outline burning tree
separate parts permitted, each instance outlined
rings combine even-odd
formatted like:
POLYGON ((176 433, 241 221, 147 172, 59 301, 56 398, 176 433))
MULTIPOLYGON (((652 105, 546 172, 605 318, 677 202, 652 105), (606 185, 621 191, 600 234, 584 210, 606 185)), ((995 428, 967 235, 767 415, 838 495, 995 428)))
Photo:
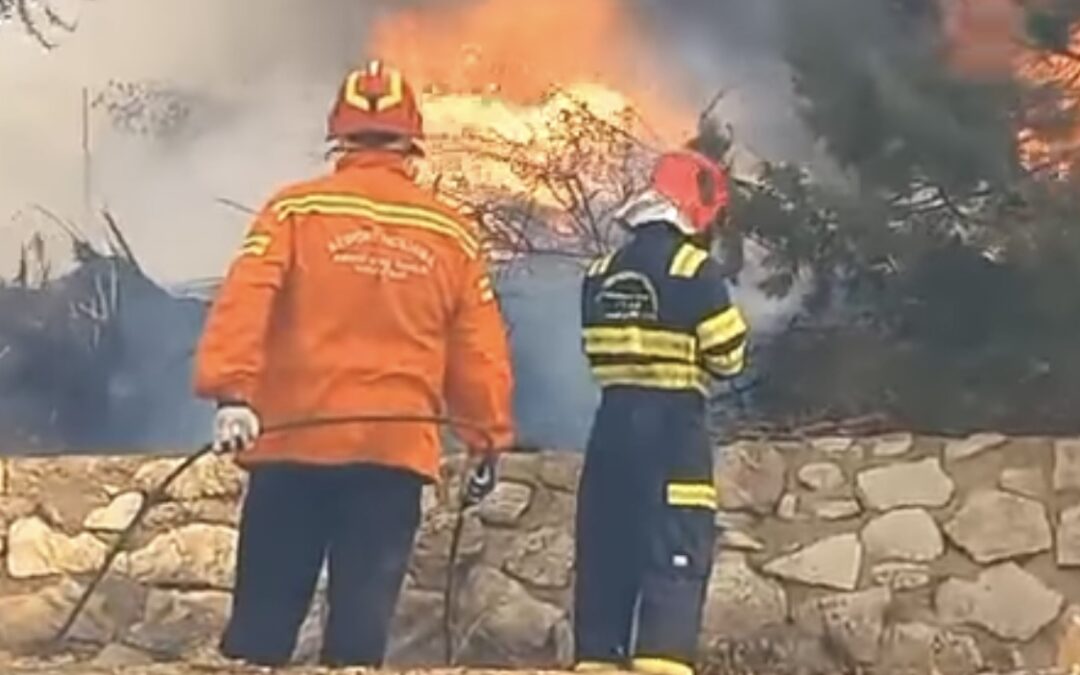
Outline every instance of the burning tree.
POLYGON ((430 135, 428 180, 442 195, 478 219, 494 252, 501 257, 524 253, 589 257, 610 248, 618 237, 611 215, 644 182, 650 157, 664 144, 658 137, 691 130, 697 112, 670 91, 657 62, 638 56, 644 36, 624 4, 615 0, 592 0, 575 4, 572 22, 559 3, 522 3, 504 0, 477 0, 473 2, 403 8, 373 25, 371 51, 400 67, 424 92, 423 108, 430 135), (550 44, 553 35, 559 35, 559 49, 550 44))
MULTIPOLYGON (((614 213, 645 185, 653 151, 638 137, 638 113, 627 102, 608 92, 603 106, 582 96, 589 94, 556 88, 550 91, 531 115, 516 118, 523 123, 515 128, 471 124, 434 134, 428 146, 430 160, 425 178, 441 196, 475 219, 494 258, 504 260, 524 255, 556 255, 587 260, 611 249, 618 241, 619 231, 614 222, 614 213)), ((492 105, 469 97, 440 97, 429 99, 427 109, 437 120, 444 106, 492 105)))

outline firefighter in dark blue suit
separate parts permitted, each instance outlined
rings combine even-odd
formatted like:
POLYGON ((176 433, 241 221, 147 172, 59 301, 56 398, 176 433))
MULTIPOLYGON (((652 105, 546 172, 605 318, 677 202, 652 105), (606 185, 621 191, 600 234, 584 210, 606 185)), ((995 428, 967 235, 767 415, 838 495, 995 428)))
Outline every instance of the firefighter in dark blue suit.
POLYGON ((731 303, 721 267, 708 253, 713 232, 727 221, 727 175, 721 167, 699 153, 680 151, 663 155, 655 165, 650 188, 627 205, 622 218, 633 232, 628 244, 593 263, 586 273, 582 299, 584 348, 602 395, 589 440, 580 488, 576 533, 575 639, 577 671, 628 669, 658 675, 693 675, 696 647, 715 541, 714 519, 717 500, 711 448, 706 426, 706 404, 711 377, 735 377, 744 367, 747 327, 739 310, 731 303))

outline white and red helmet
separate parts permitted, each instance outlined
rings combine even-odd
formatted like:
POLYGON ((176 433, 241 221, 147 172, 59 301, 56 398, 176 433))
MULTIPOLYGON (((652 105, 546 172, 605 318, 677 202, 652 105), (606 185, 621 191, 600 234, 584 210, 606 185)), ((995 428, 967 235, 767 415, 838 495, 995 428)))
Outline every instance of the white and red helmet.
POLYGON ((670 222, 687 235, 697 235, 706 232, 714 223, 720 213, 729 204, 728 175, 724 168, 701 153, 690 150, 679 150, 666 153, 660 156, 653 168, 648 189, 625 207, 621 215, 632 226, 649 221, 660 220, 670 222))

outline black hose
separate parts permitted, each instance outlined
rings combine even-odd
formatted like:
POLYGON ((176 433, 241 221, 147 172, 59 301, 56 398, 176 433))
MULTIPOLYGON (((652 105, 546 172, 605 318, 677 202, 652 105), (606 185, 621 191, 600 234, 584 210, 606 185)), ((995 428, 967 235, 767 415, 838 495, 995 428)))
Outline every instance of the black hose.
MULTIPOLYGON (((156 485, 142 493, 144 498, 140 507, 121 533, 53 639, 54 646, 62 643, 109 570, 151 508, 167 500, 167 489, 200 459, 214 452, 213 445, 207 444, 188 456, 156 485)), ((486 452, 494 449, 493 439, 486 429, 473 423, 446 416, 403 414, 370 414, 303 418, 270 425, 263 430, 264 435, 313 427, 363 423, 426 423, 468 429, 482 435, 486 452)), ((443 621, 447 665, 454 665, 455 656, 453 611, 456 591, 455 574, 461 535, 463 531, 466 501, 460 493, 457 502, 448 558, 443 621)), ((462 491, 467 483, 464 479, 461 484, 462 491)))

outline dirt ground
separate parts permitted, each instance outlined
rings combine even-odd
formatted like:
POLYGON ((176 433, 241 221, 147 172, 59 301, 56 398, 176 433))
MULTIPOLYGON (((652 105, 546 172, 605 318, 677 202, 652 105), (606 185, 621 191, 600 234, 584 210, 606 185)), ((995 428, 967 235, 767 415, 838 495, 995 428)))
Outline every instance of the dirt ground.
MULTIPOLYGON (((266 673, 289 675, 347 675, 372 672, 364 669, 343 669, 333 670, 315 667, 300 667, 283 669, 258 668, 235 665, 186 663, 122 666, 99 666, 83 663, 55 664, 33 664, 7 665, 0 661, 0 674, 5 675, 260 675, 266 673)), ((548 675, 543 671, 509 671, 458 669, 398 671, 402 675, 486 675, 539 675, 548 675)))

